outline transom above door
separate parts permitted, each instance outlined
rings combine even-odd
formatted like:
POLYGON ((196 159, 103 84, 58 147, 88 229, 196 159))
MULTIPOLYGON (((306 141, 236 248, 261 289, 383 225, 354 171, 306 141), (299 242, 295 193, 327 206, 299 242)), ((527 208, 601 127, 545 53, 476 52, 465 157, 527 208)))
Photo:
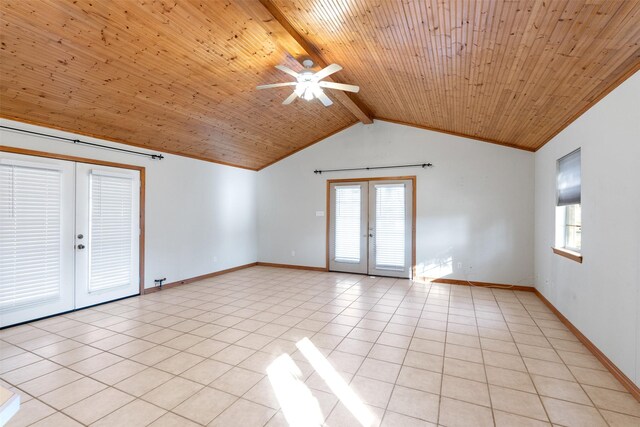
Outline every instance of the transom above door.
POLYGON ((414 206, 415 186, 415 176, 401 178, 375 178, 328 181, 329 212, 328 217, 328 265, 330 271, 335 271, 384 276, 407 278, 412 276, 414 262, 415 210, 414 206))

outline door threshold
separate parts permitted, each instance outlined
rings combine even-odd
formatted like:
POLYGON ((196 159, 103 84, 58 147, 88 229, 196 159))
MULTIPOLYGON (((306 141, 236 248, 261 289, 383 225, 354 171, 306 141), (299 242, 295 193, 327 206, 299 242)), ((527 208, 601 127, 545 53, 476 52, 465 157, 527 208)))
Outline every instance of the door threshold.
POLYGON ((115 302, 134 297, 142 295, 140 293, 132 295, 123 297, 108 301, 103 302, 88 306, 74 309, 58 313, 45 316, 14 324, 1 327, 0 326, 0 330, 4 330, 10 328, 20 326, 31 323, 71 313, 83 310, 110 303, 115 302))

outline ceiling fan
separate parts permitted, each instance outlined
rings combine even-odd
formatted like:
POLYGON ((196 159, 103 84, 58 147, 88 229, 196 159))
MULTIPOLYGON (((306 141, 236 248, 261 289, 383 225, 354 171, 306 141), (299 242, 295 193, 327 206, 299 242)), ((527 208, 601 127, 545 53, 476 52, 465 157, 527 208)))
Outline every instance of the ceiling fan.
POLYGON ((314 62, 308 59, 303 61, 304 70, 299 73, 283 65, 277 65, 276 68, 296 78, 296 81, 290 82, 270 84, 257 86, 257 90, 278 87, 291 86, 295 86, 293 93, 283 101, 284 106, 292 103, 296 98, 300 97, 308 101, 318 98, 326 108, 334 103, 324 92, 323 89, 333 89, 357 93, 359 90, 359 86, 320 80, 343 69, 339 64, 332 64, 315 73, 312 69, 314 62))

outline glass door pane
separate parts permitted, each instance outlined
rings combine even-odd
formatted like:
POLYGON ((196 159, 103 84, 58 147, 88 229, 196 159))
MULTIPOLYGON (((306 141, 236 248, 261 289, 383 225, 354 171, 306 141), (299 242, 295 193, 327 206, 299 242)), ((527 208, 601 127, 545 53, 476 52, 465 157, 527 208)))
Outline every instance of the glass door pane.
POLYGON ((405 184, 385 184, 383 185, 374 185, 375 189, 375 217, 376 221, 375 226, 376 231, 374 245, 376 249, 375 254, 376 268, 404 269, 405 265, 405 220, 406 216, 405 205, 405 184))

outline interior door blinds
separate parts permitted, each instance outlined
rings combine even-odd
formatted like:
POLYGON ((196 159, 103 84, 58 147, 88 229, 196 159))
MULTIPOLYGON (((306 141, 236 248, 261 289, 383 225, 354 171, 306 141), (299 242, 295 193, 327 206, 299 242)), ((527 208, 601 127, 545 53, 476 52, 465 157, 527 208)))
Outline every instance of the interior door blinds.
POLYGON ((56 299, 60 296, 62 254, 61 249, 62 170, 0 163, 0 312, 28 305, 56 299))
POLYGON ((134 182, 131 177, 106 174, 93 170, 90 177, 90 194, 89 199, 90 209, 89 218, 90 222, 89 229, 89 292, 95 292, 129 285, 132 279, 131 274, 133 226, 133 186, 134 182))
POLYGON ((405 206, 405 184, 382 184, 375 186, 376 196, 375 211, 375 260, 377 268, 403 270, 405 266, 405 221, 406 217, 405 206))
POLYGON ((335 261, 346 262, 359 263, 361 258, 360 247, 361 249, 361 240, 360 236, 361 232, 361 186, 336 186, 335 193, 335 261))

